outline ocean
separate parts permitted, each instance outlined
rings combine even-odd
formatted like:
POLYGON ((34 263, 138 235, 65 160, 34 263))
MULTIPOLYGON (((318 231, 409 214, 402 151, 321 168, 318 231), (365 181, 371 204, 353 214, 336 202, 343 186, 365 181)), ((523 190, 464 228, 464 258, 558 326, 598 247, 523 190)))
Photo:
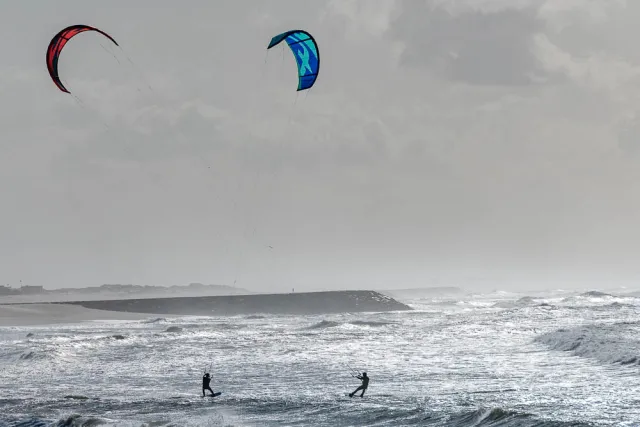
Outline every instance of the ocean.
POLYGON ((405 300, 415 311, 315 316, 153 317, 142 320, 84 322, 75 324, 0 328, 0 426, 324 426, 328 427, 357 426, 520 426, 525 427, 640 426, 640 298, 592 292, 582 294, 557 291, 527 295, 505 292, 461 296, 405 300), (353 370, 367 372, 371 380, 364 398, 347 396, 361 383, 351 376, 353 370), (210 368, 213 390, 224 393, 217 398, 201 397, 202 373, 210 368))

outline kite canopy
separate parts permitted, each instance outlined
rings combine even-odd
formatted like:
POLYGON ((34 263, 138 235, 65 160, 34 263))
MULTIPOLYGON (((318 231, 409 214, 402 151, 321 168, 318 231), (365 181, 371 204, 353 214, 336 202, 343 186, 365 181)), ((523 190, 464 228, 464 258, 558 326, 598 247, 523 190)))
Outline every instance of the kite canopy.
POLYGON ((293 53, 297 63, 299 76, 298 91, 306 90, 313 86, 318 76, 320 64, 319 50, 315 40, 310 34, 302 30, 291 30, 273 37, 267 48, 268 50, 285 40, 293 53))
POLYGON ((48 47, 46 57, 47 67, 50 75, 53 81, 60 90, 67 93, 70 93, 64 86, 61 81, 58 74, 58 62, 59 56, 63 48, 71 38, 80 33, 87 31, 95 31, 103 35, 113 42, 117 46, 119 45, 113 38, 106 33, 96 28, 84 25, 73 25, 62 30, 53 37, 48 47))

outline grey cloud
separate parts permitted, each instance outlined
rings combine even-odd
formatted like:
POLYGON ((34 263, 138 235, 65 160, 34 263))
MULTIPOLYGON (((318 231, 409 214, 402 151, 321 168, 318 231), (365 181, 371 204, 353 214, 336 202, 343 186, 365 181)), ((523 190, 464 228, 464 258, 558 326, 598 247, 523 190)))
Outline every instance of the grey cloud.
POLYGON ((618 137, 618 143, 621 150, 627 154, 637 156, 640 152, 640 120, 636 119, 629 119, 620 126, 618 137))
POLYGON ((421 285, 433 276, 457 278, 470 272, 496 278, 506 272, 533 280, 555 274, 584 278, 618 269, 621 275, 632 273, 638 241, 629 231, 637 221, 639 170, 636 157, 618 148, 632 148, 636 124, 619 139, 621 118, 633 116, 638 98, 632 41, 637 31, 632 17, 624 17, 623 3, 590 11, 591 2, 562 9, 555 1, 475 0, 403 2, 195 1, 188 8, 157 0, 92 4, 82 1, 46 3, 13 2, 0 17, 5 31, 21 36, 19 45, 11 36, 0 39, 0 47, 10 64, 1 69, 0 142, 0 227, 3 280, 56 286, 108 282, 172 283, 196 280, 232 283, 241 274, 240 285, 255 289, 304 288, 313 284, 358 286, 385 278, 421 285), (83 104, 56 90, 45 71, 44 50, 51 36, 62 27, 79 21, 107 29, 120 41, 134 66, 116 49, 117 61, 100 47, 101 38, 88 35, 74 41, 61 59, 65 78, 83 104), (298 27, 310 29, 321 44, 323 67, 317 85, 308 93, 295 93, 295 61, 287 50, 265 51, 269 38, 280 31, 298 27), (278 249, 266 253, 266 243, 278 249))
POLYGON ((447 79, 480 85, 503 85, 514 86, 534 84, 534 76, 544 73, 531 49, 532 36, 542 28, 542 23, 538 20, 536 8, 531 7, 512 9, 507 8, 490 11, 470 9, 455 13, 433 1, 402 2, 402 13, 393 23, 391 34, 405 45, 400 60, 402 65, 414 67, 422 67, 447 79))

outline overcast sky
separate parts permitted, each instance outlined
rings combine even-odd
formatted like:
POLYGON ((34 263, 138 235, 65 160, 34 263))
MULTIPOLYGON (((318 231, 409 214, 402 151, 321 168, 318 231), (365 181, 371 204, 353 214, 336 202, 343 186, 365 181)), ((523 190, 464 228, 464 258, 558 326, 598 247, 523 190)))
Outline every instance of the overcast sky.
POLYGON ((431 286, 446 282, 471 286, 474 279, 541 286, 566 280, 620 283, 640 279, 640 29, 640 2, 629 0, 574 0, 240 1, 1 1, 0 74, 0 282, 38 284, 48 287, 99 285, 103 283, 175 284, 192 282, 231 284, 257 290, 431 286), (305 29, 315 36, 321 50, 320 76, 311 91, 298 93, 295 61, 288 48, 265 49, 272 36, 291 29, 305 29), (79 100, 56 89, 47 72, 44 53, 52 36, 71 24, 93 25, 112 35, 124 49, 119 50, 98 33, 81 33, 64 48, 59 67, 64 83, 79 100))

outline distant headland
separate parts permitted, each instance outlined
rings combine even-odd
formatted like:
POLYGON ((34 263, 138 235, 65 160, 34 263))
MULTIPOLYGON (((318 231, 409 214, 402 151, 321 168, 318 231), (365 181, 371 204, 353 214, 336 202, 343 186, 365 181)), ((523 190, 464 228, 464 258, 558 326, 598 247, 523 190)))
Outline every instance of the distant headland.
POLYGON ((293 315, 359 312, 375 312, 413 310, 410 306, 399 302, 390 297, 374 291, 329 291, 325 292, 308 292, 281 294, 263 294, 161 298, 79 301, 64 302, 92 309, 122 312, 174 315, 198 315, 219 316, 258 314, 289 314, 293 315))
POLYGON ((0 302, 44 302, 65 301, 71 299, 83 299, 91 300, 137 298, 184 296, 246 295, 253 292, 242 288, 224 285, 208 285, 200 283, 191 283, 186 285, 163 286, 123 284, 105 284, 100 286, 76 288, 47 289, 42 286, 22 286, 18 288, 14 288, 7 286, 0 286, 0 302))

